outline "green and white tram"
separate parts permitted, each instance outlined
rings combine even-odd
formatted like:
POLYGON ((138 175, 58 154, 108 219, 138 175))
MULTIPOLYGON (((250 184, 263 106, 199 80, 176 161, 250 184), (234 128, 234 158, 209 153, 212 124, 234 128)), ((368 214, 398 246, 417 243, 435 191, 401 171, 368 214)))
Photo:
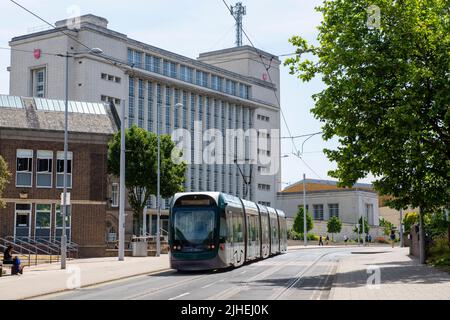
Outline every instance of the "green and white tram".
POLYGON ((239 267, 248 262, 267 258, 287 251, 287 236, 286 215, 281 211, 256 204, 224 193, 181 193, 175 195, 170 212, 170 233, 169 237, 171 266, 174 269, 185 271, 220 269, 232 267, 239 267))

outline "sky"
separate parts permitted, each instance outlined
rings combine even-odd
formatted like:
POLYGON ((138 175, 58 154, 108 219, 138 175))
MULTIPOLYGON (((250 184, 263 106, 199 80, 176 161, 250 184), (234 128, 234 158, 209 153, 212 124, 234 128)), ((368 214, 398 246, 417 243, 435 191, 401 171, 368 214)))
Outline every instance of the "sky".
MULTIPOLYGON (((235 36, 234 18, 230 15, 222 0, 137 0, 121 1, 99 0, 82 0, 76 1, 56 0, 15 0, 51 23, 73 16, 74 13, 99 15, 108 19, 110 29, 126 34, 131 38, 195 59, 202 53, 234 46, 235 36)), ((247 14, 244 18, 244 29, 256 47, 278 56, 294 52, 295 48, 287 40, 294 35, 300 35, 311 43, 317 43, 317 26, 321 23, 322 15, 314 10, 323 0, 241 0, 247 8, 247 14)), ((281 66, 281 105, 291 132, 295 136, 320 132, 322 125, 310 112, 314 105, 312 95, 321 91, 325 88, 320 78, 305 84, 289 73, 288 67, 281 66)), ((310 179, 333 179, 328 176, 328 171, 336 168, 336 164, 330 162, 322 152, 324 148, 335 148, 339 145, 336 140, 325 142, 319 134, 305 143, 303 162, 291 154, 294 148, 290 139, 282 140, 282 155, 292 155, 282 159, 282 187, 300 181, 304 173, 310 179)), ((3 0, 0 4, 0 11, 2 15, 0 22, 0 48, 9 48, 8 43, 13 37, 29 33, 46 24, 9 1, 3 0)), ((10 54, 8 50, 0 49, 0 94, 9 94, 9 75, 6 69, 10 63, 10 54)), ((283 138, 289 136, 286 126, 282 120, 281 126, 283 138)), ((301 149, 303 139, 295 140, 297 149, 301 149)), ((369 183, 374 179, 368 178, 360 181, 369 183)), ((225 0, 233 6, 236 1, 225 0)), ((246 38, 243 44, 249 44, 246 38)))

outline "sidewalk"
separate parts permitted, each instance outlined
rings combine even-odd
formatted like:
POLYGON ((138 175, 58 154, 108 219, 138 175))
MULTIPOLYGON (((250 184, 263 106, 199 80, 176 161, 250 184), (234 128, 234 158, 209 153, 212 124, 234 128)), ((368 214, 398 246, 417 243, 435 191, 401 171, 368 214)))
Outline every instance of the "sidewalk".
POLYGON ((67 270, 60 270, 60 264, 42 265, 35 267, 25 268, 24 275, 18 276, 10 276, 0 277, 0 300, 19 300, 68 290, 68 284, 74 283, 76 273, 80 274, 81 287, 89 286, 111 281, 167 270, 170 268, 169 259, 169 255, 163 255, 160 257, 136 258, 126 257, 124 262, 117 261, 117 258, 102 258, 67 261, 67 270))
POLYGON ((360 254, 354 254, 348 258, 344 258, 339 264, 331 292, 330 293, 330 300, 426 300, 450 299, 450 274, 438 270, 429 266, 420 265, 417 259, 408 256, 409 252, 409 248, 385 248, 381 249, 373 248, 372 254, 362 254, 364 250, 354 250, 360 254), (377 283, 368 278, 377 273, 368 271, 371 266, 379 268, 380 282, 379 287, 366 285, 368 282, 375 285, 377 283), (376 253, 377 251, 386 253, 376 253))

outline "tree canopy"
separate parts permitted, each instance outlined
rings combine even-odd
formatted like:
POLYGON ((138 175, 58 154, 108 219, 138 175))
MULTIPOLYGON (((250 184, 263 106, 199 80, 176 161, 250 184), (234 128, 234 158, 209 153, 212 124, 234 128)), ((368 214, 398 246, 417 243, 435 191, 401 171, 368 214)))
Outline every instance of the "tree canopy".
MULTIPOLYGON (((304 211, 302 206, 300 206, 297 214, 295 218, 294 223, 293 230, 298 233, 303 234, 304 232, 304 211)), ((307 210, 306 215, 307 229, 307 233, 313 229, 314 225, 313 220, 311 215, 307 210)))
POLYGON ((450 56, 450 2, 446 0, 342 0, 338 1, 326 1, 317 10, 323 13, 323 21, 319 28, 319 46, 310 45, 298 35, 289 40, 297 49, 297 55, 287 60, 286 65, 303 81, 308 81, 320 74, 326 86, 325 90, 314 95, 315 105, 312 111, 324 124, 324 139, 339 138, 340 146, 335 150, 325 150, 329 159, 337 162, 337 169, 329 173, 340 180, 342 186, 351 186, 370 173, 377 177, 374 185, 381 194, 394 196, 389 205, 399 210, 409 205, 427 211, 447 205, 450 201, 450 108, 450 83, 449 78, 450 56), (380 12, 378 28, 367 23, 372 18, 371 5, 376 5, 380 12), (301 57, 305 52, 313 54, 316 58, 311 60, 301 57))
POLYGON ((327 227, 328 234, 329 233, 333 234, 333 241, 334 239, 334 234, 339 233, 341 232, 342 228, 342 223, 340 219, 336 216, 332 216, 328 222, 327 227))
POLYGON ((4 190, 5 190, 7 184, 9 183, 11 175, 8 169, 8 166, 6 162, 2 156, 0 156, 0 208, 4 208, 5 207, 5 203, 2 199, 4 190))
MULTIPOLYGON (((126 187, 128 191, 128 200, 134 212, 135 228, 141 227, 143 211, 151 195, 157 195, 157 134, 150 132, 133 125, 130 129, 126 130, 126 187)), ((175 193, 184 191, 186 163, 179 164, 175 162, 172 156, 175 146, 169 135, 161 135, 161 194, 162 198, 171 198, 175 193)), ((109 144, 108 161, 108 172, 118 177, 120 174, 120 159, 121 135, 119 131, 113 138, 109 144)))
POLYGON ((323 21, 319 27, 318 46, 308 44, 301 36, 295 36, 289 40, 297 49, 297 56, 287 59, 286 64, 303 81, 309 81, 319 74, 327 88, 313 96, 316 106, 311 110, 317 118, 323 122, 324 140, 339 137, 339 147, 335 150, 324 150, 329 159, 337 163, 337 169, 330 172, 330 176, 338 178, 341 186, 352 186, 360 179, 370 174, 376 177, 374 185, 379 194, 393 196, 388 205, 396 209, 419 208, 420 234, 420 263, 426 262, 424 223, 425 212, 433 211, 450 204, 450 83, 449 79, 450 53, 450 2, 446 0, 341 0, 337 1, 325 0, 322 6, 316 9, 323 14, 323 21), (316 59, 309 60, 302 57, 304 53, 311 53, 316 59))

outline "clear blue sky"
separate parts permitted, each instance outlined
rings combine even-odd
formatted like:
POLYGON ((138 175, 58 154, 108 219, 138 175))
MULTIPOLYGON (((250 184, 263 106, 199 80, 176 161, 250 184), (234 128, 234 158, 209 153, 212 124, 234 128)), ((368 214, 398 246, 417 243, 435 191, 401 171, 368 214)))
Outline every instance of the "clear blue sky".
MULTIPOLYGON (((99 0, 58 1, 50 0, 37 1, 27 0, 16 0, 52 23, 70 16, 73 8, 79 7, 81 14, 91 13, 109 19, 109 28, 126 34, 130 37, 192 58, 197 58, 200 53, 234 46, 234 21, 221 0, 137 0, 121 1, 99 0)), ((322 17, 314 8, 323 2, 319 0, 283 0, 279 1, 267 0, 242 0, 247 7, 247 15, 244 19, 244 28, 257 47, 276 55, 291 53, 296 50, 287 42, 292 35, 300 35, 312 43, 316 41, 317 29, 322 17)), ((323 85, 319 78, 309 83, 302 83, 294 76, 289 75, 287 67, 281 67, 281 102, 289 126, 293 135, 300 135, 321 131, 321 125, 310 112, 314 104, 311 95, 322 90, 323 85)), ((305 144, 304 160, 312 168, 314 173, 302 162, 294 157, 283 159, 283 186, 300 180, 304 172, 310 178, 330 179, 327 174, 329 170, 335 168, 335 164, 329 162, 322 152, 323 148, 336 148, 336 141, 324 142, 320 136, 316 136, 305 144)), ((8 47, 8 43, 12 37, 28 33, 31 28, 43 26, 42 22, 8 1, 0 1, 2 16, 0 23, 0 47, 8 47)), ((6 69, 9 65, 10 51, 0 49, 0 93, 8 94, 9 90, 9 75, 6 69)), ((293 149, 291 141, 283 141, 282 146, 283 154, 291 153, 293 149)), ((282 136, 288 136, 286 127, 282 121, 282 136)), ((297 147, 301 148, 302 140, 297 140, 297 147)), ((365 179, 360 182, 370 182, 372 179, 365 179)), ((226 0, 231 5, 236 1, 226 0)))

